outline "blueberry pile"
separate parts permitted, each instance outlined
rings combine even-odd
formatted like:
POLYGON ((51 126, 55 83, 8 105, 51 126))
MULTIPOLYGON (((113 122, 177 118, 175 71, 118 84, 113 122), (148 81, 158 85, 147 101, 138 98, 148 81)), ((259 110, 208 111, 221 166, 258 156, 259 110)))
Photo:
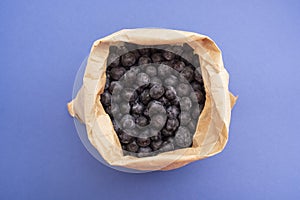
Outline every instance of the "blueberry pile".
POLYGON ((159 153, 192 146, 192 140, 200 113, 203 109, 205 101, 205 94, 204 85, 201 73, 198 55, 194 54, 193 50, 188 44, 178 45, 167 45, 143 46, 130 43, 126 43, 120 46, 111 46, 107 60, 106 79, 105 88, 102 94, 100 100, 106 112, 110 117, 123 149, 124 155, 129 155, 138 157, 153 156, 159 153))

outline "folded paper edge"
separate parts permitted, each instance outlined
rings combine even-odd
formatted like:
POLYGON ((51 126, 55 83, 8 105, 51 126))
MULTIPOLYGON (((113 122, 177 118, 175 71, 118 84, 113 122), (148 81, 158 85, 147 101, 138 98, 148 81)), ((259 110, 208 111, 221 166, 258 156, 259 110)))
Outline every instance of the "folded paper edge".
POLYGON ((232 110, 235 105, 237 101, 238 97, 239 96, 235 96, 230 92, 229 91, 231 105, 231 108, 232 110))
POLYGON ((73 106, 73 101, 75 100, 70 101, 68 104, 67 102, 67 107, 69 114, 73 117, 75 117, 75 112, 73 106))

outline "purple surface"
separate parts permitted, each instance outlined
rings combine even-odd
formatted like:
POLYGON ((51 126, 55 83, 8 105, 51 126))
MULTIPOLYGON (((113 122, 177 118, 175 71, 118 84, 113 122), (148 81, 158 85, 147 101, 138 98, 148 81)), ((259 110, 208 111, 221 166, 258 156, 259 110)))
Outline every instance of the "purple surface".
POLYGON ((119 4, 115 1, 102 2, 96 1, 25 1, 1 0, 0 5, 0 90, 1 94, 0 101, 0 199, 159 199, 300 199, 300 133, 299 129, 300 109, 299 63, 300 29, 300 1, 213 1, 199 2, 185 1, 174 3, 163 1, 132 1, 119 4), (74 126, 73 120, 67 113, 66 104, 71 98, 74 78, 81 62, 88 53, 93 41, 123 28, 134 28, 137 27, 161 27, 186 30, 206 34, 215 40, 223 52, 224 63, 231 76, 230 90, 240 97, 233 111, 229 143, 222 153, 208 159, 196 162, 175 171, 142 174, 127 174, 113 170, 102 165, 87 152, 79 139, 74 126))

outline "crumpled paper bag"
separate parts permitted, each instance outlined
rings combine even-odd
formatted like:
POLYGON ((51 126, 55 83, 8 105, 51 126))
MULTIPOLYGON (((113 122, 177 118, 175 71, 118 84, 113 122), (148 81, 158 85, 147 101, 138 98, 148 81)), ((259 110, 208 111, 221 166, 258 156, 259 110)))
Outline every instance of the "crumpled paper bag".
POLYGON ((119 166, 140 170, 169 170, 181 167, 191 162, 212 156, 222 151, 227 143, 229 126, 231 117, 231 110, 237 99, 228 91, 229 76, 223 64, 221 53, 218 47, 209 37, 195 33, 175 30, 161 29, 125 29, 117 32, 94 42, 88 60, 83 80, 83 84, 76 97, 68 104, 68 108, 70 115, 77 118, 86 125, 86 129, 90 142, 110 165, 119 166), (104 90, 106 78, 105 72, 107 59, 109 52, 109 46, 121 42, 127 42, 142 45, 179 44, 187 43, 192 47, 199 56, 201 69, 206 91, 206 99, 205 106, 198 120, 196 131, 193 138, 193 147, 162 153, 152 157, 147 157, 139 158, 131 156, 123 156, 120 143, 109 116, 105 112, 100 102, 100 95, 104 90))

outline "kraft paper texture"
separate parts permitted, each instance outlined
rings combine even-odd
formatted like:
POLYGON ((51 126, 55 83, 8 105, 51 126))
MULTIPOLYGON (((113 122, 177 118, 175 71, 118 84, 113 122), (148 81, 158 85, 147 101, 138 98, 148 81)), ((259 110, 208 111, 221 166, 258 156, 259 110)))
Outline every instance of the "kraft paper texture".
POLYGON ((227 143, 229 127, 231 116, 231 110, 237 98, 232 95, 228 90, 229 76, 223 64, 221 52, 217 46, 209 37, 195 33, 174 30, 162 29, 125 29, 117 32, 94 42, 90 52, 83 80, 83 85, 77 94, 76 98, 67 104, 70 115, 77 118, 86 125, 86 129, 90 142, 110 165, 119 166, 140 170, 169 170, 181 167, 191 162, 212 156, 222 151, 227 143), (195 134, 193 138, 193 147, 162 153, 152 157, 146 157, 140 158, 129 156, 123 156, 121 146, 108 114, 106 114, 100 102, 100 95, 104 90, 106 76, 105 72, 107 59, 109 52, 109 46, 122 42, 128 42, 143 45, 178 44, 188 43, 195 51, 199 56, 203 79, 205 84, 206 96, 205 106, 199 118, 195 134))

